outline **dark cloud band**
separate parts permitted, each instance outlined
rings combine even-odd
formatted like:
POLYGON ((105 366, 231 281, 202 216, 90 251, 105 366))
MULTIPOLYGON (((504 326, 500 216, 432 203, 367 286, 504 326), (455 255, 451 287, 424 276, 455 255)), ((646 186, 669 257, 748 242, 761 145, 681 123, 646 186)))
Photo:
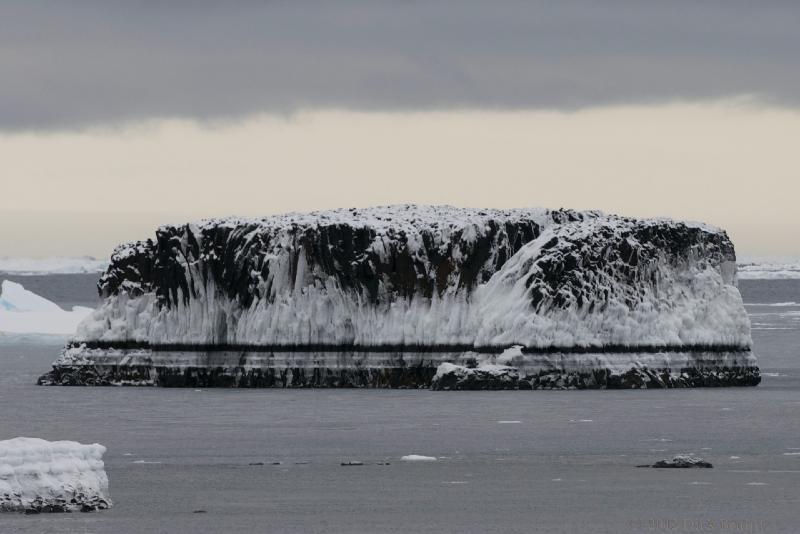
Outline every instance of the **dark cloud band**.
POLYGON ((218 119, 263 112, 283 114, 306 108, 343 108, 365 110, 418 110, 472 108, 528 108, 573 109, 586 106, 684 99, 703 99, 748 94, 787 106, 800 105, 800 3, 794 2, 433 2, 240 3, 156 2, 35 2, 11 0, 0 7, 0 130, 71 128, 92 124, 160 117, 218 119))

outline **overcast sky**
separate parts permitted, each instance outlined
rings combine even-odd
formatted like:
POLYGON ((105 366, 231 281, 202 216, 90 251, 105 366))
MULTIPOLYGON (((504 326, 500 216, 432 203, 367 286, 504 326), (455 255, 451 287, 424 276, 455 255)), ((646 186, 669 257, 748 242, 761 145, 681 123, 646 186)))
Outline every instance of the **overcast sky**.
POLYGON ((247 115, 256 112, 288 113, 310 107, 364 109, 551 108, 557 109, 678 99, 705 99, 748 94, 787 106, 800 104, 800 2, 705 1, 635 2, 612 1, 494 2, 307 2, 55 1, 5 0, 0 6, 0 127, 7 129, 45 129, 153 117, 215 118, 247 115))
MULTIPOLYGON (((728 228, 747 253, 798 254, 800 228, 790 194, 797 198, 798 164, 784 135, 798 132, 800 96, 800 2, 615 2, 182 2, 106 1, 38 2, 9 0, 0 3, 0 175, 6 194, 0 197, 3 218, 72 221, 71 235, 59 237, 59 246, 75 253, 106 254, 115 240, 147 236, 155 220, 232 213, 269 213, 297 209, 402 202, 593 207, 637 215, 670 215, 705 219, 728 228), (83 221, 102 211, 116 234, 101 237, 83 221), (599 183, 596 193, 586 198, 566 180, 599 183), (652 197, 654 177, 672 194, 652 197), (508 188, 487 194, 484 187, 500 179, 508 188), (753 205, 774 207, 769 216, 752 211, 753 205), (747 181, 771 186, 750 192, 747 181), (193 194, 179 198, 193 184, 193 194), (397 169, 416 174, 404 178, 397 169), (304 184, 301 191, 285 184, 304 184)), ((12 234, 0 230, 1 254, 45 255, 57 245, 24 228, 12 234)))

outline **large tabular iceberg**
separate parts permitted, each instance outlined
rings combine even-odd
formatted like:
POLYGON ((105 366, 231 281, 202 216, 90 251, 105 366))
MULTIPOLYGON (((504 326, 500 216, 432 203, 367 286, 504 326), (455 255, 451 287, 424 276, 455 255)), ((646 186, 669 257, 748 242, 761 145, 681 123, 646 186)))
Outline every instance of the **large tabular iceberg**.
POLYGON ((510 364, 522 375, 514 387, 617 387, 757 384, 760 376, 751 352, 750 324, 736 285, 735 252, 726 232, 706 225, 661 219, 639 220, 593 212, 535 209, 491 210, 412 206, 397 206, 274 216, 261 219, 219 219, 159 228, 154 239, 118 247, 98 286, 104 301, 80 326, 72 341, 41 384, 150 384, 184 386, 359 386, 416 387, 429 386, 442 362, 466 369, 495 364, 497 356, 513 346, 519 354, 510 364), (638 379, 619 379, 630 372, 638 379))
POLYGON ((0 442, 0 512, 21 512, 30 513, 51 512, 94 511, 111 507, 111 501, 108 494, 108 481, 102 458, 106 448, 98 444, 86 445, 71 441, 50 442, 41 439, 21 437, 0 442))

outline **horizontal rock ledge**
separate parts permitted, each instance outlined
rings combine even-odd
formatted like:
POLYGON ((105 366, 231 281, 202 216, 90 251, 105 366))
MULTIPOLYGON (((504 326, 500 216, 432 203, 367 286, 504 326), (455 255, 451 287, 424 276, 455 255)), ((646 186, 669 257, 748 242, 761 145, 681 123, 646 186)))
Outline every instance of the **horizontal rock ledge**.
POLYGON ((440 390, 497 389, 554 389, 754 386, 760 382, 760 372, 750 351, 631 353, 564 353, 526 354, 510 351, 502 355, 468 352, 388 352, 312 351, 298 352, 184 351, 160 352, 143 349, 92 349, 81 347, 67 351, 66 357, 38 380, 41 385, 129 385, 175 387, 263 387, 286 388, 324 387, 375 388, 430 388, 440 390), (502 360, 502 365, 491 363, 502 360))

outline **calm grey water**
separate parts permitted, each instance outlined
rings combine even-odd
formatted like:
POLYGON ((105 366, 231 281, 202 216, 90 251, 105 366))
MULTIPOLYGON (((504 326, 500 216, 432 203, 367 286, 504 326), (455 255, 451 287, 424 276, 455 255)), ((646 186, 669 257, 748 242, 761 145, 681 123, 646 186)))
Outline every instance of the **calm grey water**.
MULTIPOLYGON (((102 513, 40 516, 1 515, 0 532, 106 533, 327 532, 357 533, 408 532, 800 532, 800 305, 773 306, 785 302, 800 303, 800 281, 743 281, 740 285, 754 324, 753 336, 765 380, 758 388, 622 391, 441 392, 373 390, 181 390, 137 388, 51 388, 32 385, 60 350, 62 338, 0 338, 0 439, 23 436, 98 442, 108 446, 106 461, 115 507, 102 513), (716 465, 712 470, 638 470, 635 466, 686 451, 700 455, 716 465), (399 461, 406 453, 438 456, 437 462, 413 463, 399 461), (363 466, 342 467, 341 461, 362 460, 363 466)), ((15 277, 29 288, 64 305, 93 304, 93 276, 15 277)))

